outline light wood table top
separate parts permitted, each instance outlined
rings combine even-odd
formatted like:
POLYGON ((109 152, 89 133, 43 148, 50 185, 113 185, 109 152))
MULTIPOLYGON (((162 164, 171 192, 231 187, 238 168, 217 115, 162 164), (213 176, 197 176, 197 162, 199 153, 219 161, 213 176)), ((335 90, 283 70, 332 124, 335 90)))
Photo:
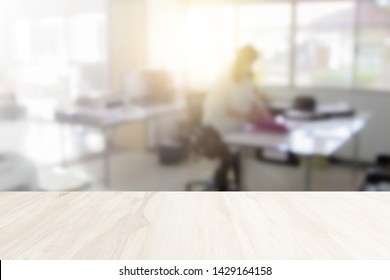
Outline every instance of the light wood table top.
POLYGON ((390 259, 390 194, 377 193, 168 193, 80 193, 0 193, 0 259, 6 260, 15 259, 59 260, 78 259, 209 259, 272 259, 390 259))

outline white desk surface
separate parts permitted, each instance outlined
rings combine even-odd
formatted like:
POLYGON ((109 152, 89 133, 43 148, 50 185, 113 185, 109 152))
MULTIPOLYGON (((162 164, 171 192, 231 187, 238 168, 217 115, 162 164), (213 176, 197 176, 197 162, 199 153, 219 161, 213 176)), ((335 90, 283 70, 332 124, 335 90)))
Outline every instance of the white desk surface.
POLYGON ((185 109, 185 105, 184 101, 178 100, 171 103, 146 106, 136 106, 112 108, 108 109, 82 106, 74 106, 56 111, 56 119, 61 122, 73 124, 77 124, 90 126, 107 127, 112 127, 126 123, 139 121, 169 113, 181 111, 181 110, 185 109))
POLYGON ((359 113, 353 117, 337 118, 305 122, 299 125, 288 134, 274 134, 266 132, 238 132, 229 134, 224 137, 225 141, 230 145, 260 148, 272 148, 281 151, 289 151, 299 155, 311 155, 330 156, 357 133, 361 131, 369 120, 370 115, 366 113, 359 113))
POLYGON ((0 193, 0 259, 6 260, 13 259, 56 259, 60 260, 77 259, 260 259, 390 259, 390 194, 384 193, 197 193, 0 193))

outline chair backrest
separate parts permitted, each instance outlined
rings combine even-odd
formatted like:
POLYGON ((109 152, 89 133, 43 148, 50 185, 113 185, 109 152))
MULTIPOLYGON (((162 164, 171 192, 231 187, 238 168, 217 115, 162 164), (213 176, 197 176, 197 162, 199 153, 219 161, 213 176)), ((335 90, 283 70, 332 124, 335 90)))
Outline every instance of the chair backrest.
POLYGON ((200 126, 194 133, 195 137, 194 138, 194 146, 197 152, 205 156, 206 157, 211 159, 228 157, 229 152, 221 137, 217 131, 213 127, 207 126, 200 126))
POLYGON ((196 153, 211 159, 218 158, 226 157, 229 152, 223 142, 221 137, 217 131, 210 126, 205 126, 202 124, 203 106, 204 101, 206 96, 206 92, 189 92, 187 95, 187 108, 189 131, 189 135, 191 146, 196 153))

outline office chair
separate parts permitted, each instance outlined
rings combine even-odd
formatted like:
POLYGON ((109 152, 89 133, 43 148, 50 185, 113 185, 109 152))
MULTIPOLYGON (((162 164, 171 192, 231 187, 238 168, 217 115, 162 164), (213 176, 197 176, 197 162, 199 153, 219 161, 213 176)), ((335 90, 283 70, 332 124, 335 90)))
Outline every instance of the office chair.
POLYGON ((209 159, 219 159, 220 163, 213 179, 193 181, 187 183, 186 190, 190 191, 199 189, 205 191, 229 190, 233 182, 227 181, 225 182, 223 178, 228 178, 228 174, 230 167, 235 168, 237 174, 239 174, 239 167, 237 161, 232 161, 232 156, 228 148, 224 143, 218 132, 212 127, 202 125, 202 113, 203 103, 206 93, 189 93, 187 96, 187 107, 188 119, 186 123, 186 128, 181 130, 184 138, 186 138, 187 144, 191 152, 209 159))
POLYGON ((368 169, 365 180, 361 188, 362 191, 390 191, 390 155, 379 155, 376 160, 376 165, 368 169))

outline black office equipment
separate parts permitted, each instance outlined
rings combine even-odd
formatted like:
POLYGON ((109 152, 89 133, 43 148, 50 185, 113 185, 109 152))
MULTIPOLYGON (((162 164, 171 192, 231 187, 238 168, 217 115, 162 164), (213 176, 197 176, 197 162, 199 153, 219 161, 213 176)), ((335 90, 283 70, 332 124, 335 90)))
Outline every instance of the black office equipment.
POLYGON ((377 157, 376 161, 376 165, 368 169, 365 180, 361 188, 362 191, 390 191, 390 155, 381 154, 377 157))
POLYGON ((343 102, 331 104, 319 104, 314 97, 306 96, 298 96, 293 102, 292 106, 284 111, 283 115, 287 118, 293 120, 303 121, 308 120, 319 120, 332 118, 349 117, 353 116, 355 114, 355 110, 348 104, 343 102))
POLYGON ((295 99, 293 103, 293 110, 296 110, 304 112, 315 112, 317 107, 317 102, 315 98, 310 96, 300 96, 296 98, 295 99))

